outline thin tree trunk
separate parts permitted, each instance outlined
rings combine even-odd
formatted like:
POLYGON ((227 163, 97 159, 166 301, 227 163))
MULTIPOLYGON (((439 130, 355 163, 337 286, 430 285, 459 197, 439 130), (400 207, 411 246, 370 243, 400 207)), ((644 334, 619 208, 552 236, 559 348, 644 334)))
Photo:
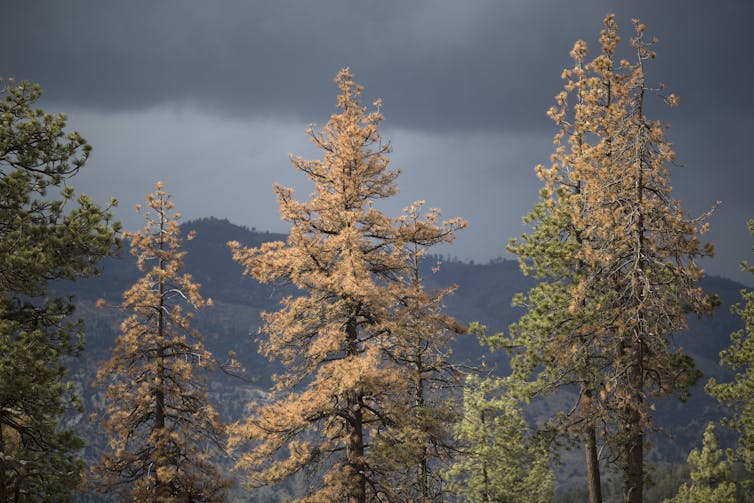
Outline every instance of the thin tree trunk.
POLYGON ((625 440, 623 447, 623 461, 622 465, 623 477, 623 498, 625 503, 643 503, 643 459, 644 427, 642 417, 643 401, 642 397, 643 385, 643 370, 642 366, 643 356, 642 343, 639 341, 639 346, 633 353, 634 362, 630 370, 629 381, 634 398, 626 407, 624 430, 625 440))
MULTIPOLYGON (((158 389, 155 394, 156 405, 155 418, 155 431, 163 430, 165 426, 164 403, 164 394, 162 389, 158 389)), ((155 481, 154 502, 158 503, 163 492, 165 484, 164 481, 160 480, 159 473, 163 461, 161 458, 163 457, 162 452, 156 449, 155 452, 158 457, 158 461, 155 465, 155 481)))
MULTIPOLYGON (((429 487, 428 450, 426 444, 422 444, 419 462, 419 492, 422 502, 429 501, 429 487)), ((417 398, 416 405, 422 413, 425 406, 424 387, 424 379, 422 376, 424 371, 421 353, 416 354, 417 366, 417 374, 418 374, 416 390, 417 398)))
MULTIPOLYGON (((165 399, 163 387, 164 383, 164 350, 163 345, 164 323, 164 292, 165 286, 162 277, 159 278, 159 302, 157 336, 156 338, 158 346, 157 357, 157 361, 158 375, 160 379, 160 384, 155 391, 155 422, 154 427, 157 432, 165 429, 165 399)), ((158 457, 155 466, 155 480, 154 503, 158 503, 161 499, 162 493, 166 490, 164 481, 160 481, 159 472, 164 458, 163 453, 155 449, 155 452, 158 457)), ((159 250, 160 248, 159 266, 160 270, 164 270, 164 258, 162 254, 164 250, 164 215, 161 214, 160 221, 159 250)), ((161 438, 162 434, 157 437, 161 438)))
POLYGON ((628 438, 624 448, 625 450, 624 455, 626 458, 624 469, 623 486, 623 498, 625 503, 643 503, 643 430, 640 423, 640 416, 637 410, 631 411, 631 419, 628 428, 628 438))
MULTIPOLYGON (((584 410, 587 422, 587 426, 584 432, 584 446, 585 452, 586 474, 589 498, 589 503, 602 503, 600 470, 596 442, 596 433, 594 424, 591 419, 594 412, 585 406, 584 410)), ((582 385, 587 402, 591 408, 592 402, 593 390, 589 382, 584 381, 582 385)), ((579 179, 575 185, 573 190, 574 194, 580 194, 582 183, 579 179)), ((580 231, 576 231, 576 239, 579 247, 583 247, 583 240, 580 231)), ((583 260, 579 259, 577 263, 577 270, 580 271, 584 268, 583 260)), ((582 146, 582 139, 580 136, 578 144, 580 153, 582 146)), ((585 300, 581 301, 582 308, 585 307, 585 300)), ((587 367, 589 367, 589 357, 587 354, 587 367)))
POLYGON ((584 441, 586 468, 586 473, 589 497, 589 503, 602 503, 601 484, 600 470, 596 442, 596 434, 595 427, 590 424, 586 429, 584 437, 584 441))
POLYGON ((349 503, 366 503, 366 483, 364 459, 363 422, 361 403, 361 396, 356 392, 349 392, 349 404, 352 404, 351 409, 351 420, 347 427, 348 433, 346 451, 347 463, 351 470, 350 476, 354 478, 349 485, 350 489, 350 493, 348 499, 349 503))
MULTIPOLYGON (((366 480, 364 456, 363 417, 363 410, 362 406, 363 396, 360 390, 351 390, 346 393, 346 400, 349 411, 348 415, 349 419, 346 423, 346 462, 350 470, 349 476, 353 478, 348 482, 349 490, 348 503, 366 503, 366 480)), ((357 357, 357 332, 355 321, 351 319, 347 326, 347 345, 346 354, 350 357, 357 357)))
MULTIPOLYGON (((643 307, 646 295, 643 285, 643 275, 646 267, 645 258, 644 197, 644 144, 642 127, 636 137, 634 158, 638 171, 635 184, 635 194, 638 215, 635 228, 635 240, 637 244, 635 252, 635 264, 632 273, 633 300, 638 308, 634 339, 630 356, 630 369, 628 379, 629 388, 633 399, 628 402, 626 418, 629 422, 624 429, 627 435, 624 451, 623 495, 625 503, 643 503, 643 460, 644 426, 642 417, 644 384, 643 377, 643 365, 644 357, 643 348, 646 331, 646 319, 643 307)), ((643 121, 643 106, 644 88, 641 86, 638 98, 638 120, 643 121)))
MULTIPOLYGON (((418 462, 419 466, 418 480, 420 500, 422 502, 430 502, 429 491, 429 454, 427 445, 423 441, 418 462)), ((420 413, 424 414, 425 402, 425 393, 424 389, 425 379, 424 377, 425 367, 420 346, 417 345, 414 355, 416 363, 416 381, 415 385, 416 405, 420 413)), ((413 262, 412 266, 412 286, 416 287, 420 287, 421 283, 419 272, 419 260, 418 245, 414 244, 413 249, 412 258, 413 262)), ((423 432, 427 432, 426 426, 423 432)))

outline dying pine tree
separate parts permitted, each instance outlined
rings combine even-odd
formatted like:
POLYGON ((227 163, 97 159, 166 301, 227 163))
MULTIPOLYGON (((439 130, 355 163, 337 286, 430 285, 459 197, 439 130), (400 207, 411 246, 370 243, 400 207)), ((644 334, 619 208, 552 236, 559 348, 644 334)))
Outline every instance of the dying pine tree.
POLYGON ((624 501, 642 502, 645 432, 652 430, 652 396, 678 395, 682 400, 699 376, 691 359, 672 343, 674 335, 687 329, 687 313, 708 313, 715 303, 697 287, 703 273, 696 260, 712 253, 711 245, 701 245, 698 235, 703 228, 703 218, 689 220, 672 194, 667 172, 675 157, 660 122, 646 116, 646 99, 656 91, 672 106, 679 100, 673 95, 646 86, 644 63, 654 55, 641 23, 635 21, 636 35, 630 39, 632 59, 617 59, 616 52, 620 41, 613 15, 609 15, 600 37, 600 54, 586 63, 587 45, 578 40, 571 53, 576 65, 562 74, 567 83, 549 114, 561 127, 555 138, 556 149, 551 167, 536 168, 544 184, 541 203, 528 218, 536 231, 512 246, 527 270, 532 270, 544 280, 518 301, 528 312, 498 344, 519 348, 512 363, 528 395, 542 394, 575 384, 580 387, 575 405, 549 423, 583 438, 589 472, 590 501, 599 501, 599 468, 595 446, 599 437, 622 471, 624 501))
POLYGON ((264 314, 260 352, 283 363, 286 371, 275 377, 273 389, 266 401, 250 404, 250 418, 237 428, 234 444, 248 443, 249 451, 241 454, 238 468, 247 473, 249 485, 275 484, 302 470, 310 470, 314 484, 303 501, 344 501, 360 503, 386 497, 393 490, 384 486, 385 468, 370 461, 372 447, 384 433, 405 423, 406 403, 393 399, 412 387, 405 368, 386 357, 386 348, 395 347, 394 341, 413 330, 402 315, 411 271, 411 245, 423 247, 452 240, 454 231, 465 225, 458 219, 438 224, 434 219, 416 221, 407 215, 391 219, 376 208, 374 204, 397 193, 397 171, 388 168, 389 145, 382 143, 378 130, 382 117, 379 100, 371 112, 360 101, 361 89, 346 68, 335 79, 341 93, 337 101, 338 110, 320 131, 309 130, 313 142, 323 151, 323 160, 292 159, 294 166, 315 184, 310 201, 298 202, 289 188, 274 186, 283 220, 292 224, 287 242, 273 242, 251 250, 231 242, 235 259, 245 266, 246 273, 265 283, 291 282, 302 294, 284 299, 278 311, 264 314))
POLYGON ((103 491, 118 487, 134 501, 169 502, 187 501, 206 502, 224 501, 229 481, 222 477, 212 460, 221 450, 225 430, 213 406, 207 400, 205 371, 214 367, 213 357, 205 348, 200 333, 190 327, 193 311, 207 305, 190 275, 182 272, 184 254, 178 221, 180 215, 172 212, 173 204, 159 181, 154 193, 147 196, 147 208, 143 213, 147 225, 140 231, 126 234, 139 269, 144 275, 125 293, 121 309, 131 314, 121 323, 121 332, 112 355, 98 373, 98 383, 107 386, 106 428, 110 436, 110 452, 105 454, 98 470, 103 491))
POLYGON ((550 168, 540 165, 534 169, 543 186, 540 192, 540 203, 522 220, 533 228, 531 232, 511 241, 507 249, 518 256, 521 269, 525 275, 532 274, 539 281, 528 293, 515 295, 513 304, 527 310, 512 326, 507 336, 501 334, 483 340, 495 347, 503 347, 512 352, 512 390, 526 400, 537 398, 570 386, 578 389, 574 403, 548 420, 545 427, 582 443, 585 456, 586 478, 590 503, 602 502, 597 432, 601 413, 597 387, 609 358, 603 355, 601 329, 608 323, 601 308, 604 294, 596 290, 582 291, 583 280, 591 274, 580 254, 586 244, 584 232, 573 215, 579 213, 584 182, 575 167, 589 153, 588 109, 586 104, 591 65, 585 61, 586 44, 578 40, 570 54, 575 66, 564 71, 565 90, 557 96, 558 105, 551 108, 547 113, 560 127, 554 139, 556 148, 550 168))
MULTIPOLYGON (((688 313, 710 313, 717 301, 704 294, 698 284, 704 275, 697 259, 712 255, 712 246, 699 241, 699 233, 705 230, 704 217, 690 220, 672 194, 668 169, 676 158, 660 121, 649 119, 646 114, 647 97, 654 93, 645 80, 645 62, 655 57, 651 42, 644 39, 645 26, 635 20, 635 36, 629 41, 634 54, 632 61, 621 60, 615 65, 614 55, 619 39, 613 17, 609 15, 601 39, 602 52, 587 68, 594 78, 585 80, 583 122, 588 137, 595 136, 574 168, 585 189, 580 193, 581 208, 572 212, 572 218, 583 231, 585 244, 578 255, 591 273, 579 282, 577 301, 587 296, 586 291, 604 292, 606 296, 600 307, 611 316, 602 344, 610 356, 608 372, 598 390, 607 410, 615 412, 617 431, 606 439, 616 454, 623 477, 623 499, 630 503, 643 501, 645 433, 652 428, 653 396, 677 395, 682 400, 700 375, 689 356, 673 343, 673 336, 688 329, 688 313)), ((677 104, 678 99, 671 94, 662 97, 671 105, 677 104)))
MULTIPOLYGON (((458 368, 451 360, 450 345, 454 336, 465 331, 455 320, 443 313, 443 299, 454 292, 454 286, 431 292, 425 288, 421 268, 428 259, 426 255, 427 248, 411 242, 407 248, 408 274, 404 274, 404 285, 398 295, 397 324, 402 328, 386 340, 384 351, 390 362, 403 372, 407 388, 392 390, 393 407, 403 407, 391 428, 384 430, 373 443, 369 461, 370 465, 379 468, 383 476, 381 483, 391 501, 414 501, 421 502, 440 501, 447 487, 442 473, 457 451, 451 431, 460 414, 456 397, 460 379, 458 368)), ((416 202, 406 209, 405 216, 410 226, 418 226, 422 219, 434 223, 439 217, 439 211, 431 210, 422 217, 423 202, 416 202)), ((440 266, 434 263, 433 270, 440 266)))

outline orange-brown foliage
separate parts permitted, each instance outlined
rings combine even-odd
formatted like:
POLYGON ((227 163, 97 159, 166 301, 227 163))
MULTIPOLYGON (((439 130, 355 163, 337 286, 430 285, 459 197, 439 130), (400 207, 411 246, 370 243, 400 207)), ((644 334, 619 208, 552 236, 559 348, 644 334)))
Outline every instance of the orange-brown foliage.
POLYGON ((223 501, 228 481, 222 478, 212 462, 223 434, 223 427, 213 406, 208 403, 204 378, 199 370, 213 367, 213 356, 204 348, 201 335, 190 327, 192 312, 183 312, 184 304, 193 310, 209 304, 199 295, 199 285, 193 282, 190 275, 182 272, 184 255, 177 214, 171 214, 173 204, 159 182, 154 193, 147 196, 146 225, 142 231, 127 234, 139 268, 145 274, 125 294, 121 309, 131 314, 121 323, 121 332, 112 355, 98 373, 98 383, 107 386, 107 430, 111 436, 110 449, 98 469, 103 487, 125 485, 136 501, 223 501))
POLYGON ((411 387, 407 369, 388 357, 389 351, 403 351, 406 338, 415 337, 417 323, 436 323, 417 320, 417 316, 427 316, 447 325, 448 319, 428 310, 420 313, 413 306, 416 302, 437 303, 439 297, 426 295, 419 284, 412 283, 412 246, 424 247, 453 240, 453 232, 465 225, 459 218, 438 224, 438 212, 432 209, 425 218, 418 218, 419 202, 397 218, 387 217, 373 205, 378 201, 396 194, 397 171, 388 168, 389 146, 381 141, 377 128, 382 119, 379 101, 372 112, 360 104, 361 89, 346 68, 335 79, 340 91, 336 112, 320 131, 308 130, 314 143, 323 151, 323 160, 292 159, 293 165, 315 184, 310 201, 298 202, 289 188, 275 186, 282 219, 291 224, 288 240, 250 249, 231 242, 234 258, 245 267, 246 272, 262 282, 288 281, 301 290, 302 296, 285 298, 277 312, 265 313, 259 351, 286 364, 286 372, 276 378, 272 393, 264 403, 252 403, 249 420, 236 426, 232 445, 250 443, 251 450, 241 455, 238 468, 247 473, 252 486, 276 483, 316 462, 323 465, 322 477, 303 501, 364 501, 368 494, 388 493, 380 467, 370 464, 370 450, 385 433, 406 422, 405 392, 411 387))

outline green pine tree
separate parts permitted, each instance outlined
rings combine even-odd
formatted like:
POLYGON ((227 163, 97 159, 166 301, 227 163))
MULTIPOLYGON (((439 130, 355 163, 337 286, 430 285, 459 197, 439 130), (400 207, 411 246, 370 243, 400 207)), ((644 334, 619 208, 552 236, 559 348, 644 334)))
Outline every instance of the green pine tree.
POLYGON ((455 434, 460 446, 460 456, 447 472, 449 491, 467 501, 474 503, 490 502, 531 503, 552 501, 554 490, 554 477, 550 467, 550 458, 545 438, 532 433, 521 412, 520 402, 508 391, 506 380, 494 378, 480 379, 473 375, 468 377, 465 384, 463 417, 456 427, 455 434))
MULTIPOLYGON (((754 290, 742 290, 743 304, 733 305, 732 312, 740 316, 744 323, 744 328, 731 334, 731 346, 720 353, 721 365, 736 372, 733 381, 726 383, 718 383, 713 377, 706 386, 707 392, 729 407, 732 414, 722 422, 739 433, 735 459, 742 461, 748 472, 754 472, 754 290)), ((754 220, 748 220, 749 232, 754 236, 754 220)), ((754 275, 754 267, 744 262, 742 266, 754 275)))
POLYGON ((688 461, 692 468, 691 477, 691 484, 683 484, 674 498, 665 500, 665 503, 733 503, 737 501, 735 484, 731 479, 731 468, 728 462, 723 458, 724 454, 718 445, 717 439, 714 433, 714 423, 709 423, 704 433, 702 450, 695 449, 689 454, 688 461))
POLYGON ((73 298, 49 296, 48 283, 53 280, 74 280, 96 274, 98 261, 115 249, 118 224, 110 224, 110 211, 96 205, 86 195, 76 196, 68 181, 85 165, 91 148, 79 133, 65 133, 66 117, 33 108, 42 91, 38 85, 0 81, 0 267, 0 503, 23 501, 65 501, 80 482, 83 465, 76 454, 83 444, 73 432, 60 426, 60 416, 75 400, 65 376, 62 358, 77 354, 82 346, 82 324, 70 318, 74 311, 73 298))

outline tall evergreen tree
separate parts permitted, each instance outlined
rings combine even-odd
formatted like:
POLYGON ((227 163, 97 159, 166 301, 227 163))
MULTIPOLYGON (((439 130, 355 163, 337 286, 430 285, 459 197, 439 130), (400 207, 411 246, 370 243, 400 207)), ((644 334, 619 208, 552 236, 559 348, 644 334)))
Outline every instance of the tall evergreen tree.
MULTIPOLYGON (((571 217, 571 205, 578 204, 582 183, 573 172, 573 164, 582 153, 583 139, 580 131, 567 122, 558 121, 561 128, 555 139, 558 143, 570 136, 571 151, 559 147, 554 155, 555 169, 535 168, 544 183, 539 202, 530 214, 524 217, 524 222, 535 227, 531 233, 511 241, 507 250, 519 256, 519 265, 525 275, 533 274, 539 281, 528 293, 514 296, 513 305, 525 308, 526 312, 511 327, 508 336, 499 335, 482 339, 494 348, 503 347, 513 353, 511 363, 514 391, 527 400, 550 393, 567 386, 579 387, 573 406, 551 418, 544 427, 580 439, 583 444, 590 503, 601 503, 601 483, 596 430, 600 422, 599 399, 596 388, 604 363, 599 346, 600 327, 603 322, 599 292, 589 292, 574 303, 576 290, 589 271, 578 255, 584 242, 581 230, 571 217)), ((580 79, 584 79, 583 56, 575 50, 570 53, 576 62, 572 72, 580 79)), ((575 84, 570 79, 567 86, 575 84)))
POLYGON ((469 502, 478 503, 492 502, 529 503, 545 503, 552 500, 554 492, 554 477, 550 467, 550 457, 546 438, 534 433, 524 419, 518 399, 510 393, 505 380, 494 378, 481 379, 472 375, 467 378, 464 390, 463 416, 454 431, 459 443, 459 457, 447 473, 450 492, 469 502))
POLYGON ((213 357, 204 347, 201 335, 190 327, 193 312, 184 313, 182 305, 197 309, 207 305, 189 274, 182 273, 184 253, 178 224, 179 214, 172 212, 173 204, 159 181, 154 192, 147 197, 146 226, 142 231, 127 234, 140 271, 145 274, 125 294, 121 308, 131 314, 124 321, 112 355, 98 373, 98 381, 107 387, 107 429, 111 436, 111 452, 104 455, 100 468, 102 488, 125 487, 134 501, 173 502, 183 501, 206 502, 223 501, 229 481, 223 478, 213 462, 224 441, 224 429, 213 406, 207 401, 206 380, 201 372, 214 366, 213 357))
MULTIPOLYGON (((536 168, 545 185, 541 202, 528 218, 536 230, 511 246, 525 265, 545 280, 516 301, 528 310, 509 335, 493 342, 514 348, 513 371, 530 397, 576 383, 580 388, 575 407, 555 419, 567 432, 575 427, 585 442, 591 501, 599 501, 595 442, 597 429, 618 462, 623 474, 624 499, 629 502, 642 501, 645 433, 651 426, 651 396, 676 394, 683 398, 699 375, 689 357, 671 343, 673 335, 686 329, 688 312, 708 313, 715 303, 696 286, 703 275, 695 260, 712 252, 712 246, 699 244, 700 220, 689 220, 671 195, 667 168, 675 156, 663 135, 663 126, 645 116, 645 96, 651 91, 645 83, 644 62, 655 55, 644 38, 644 26, 635 20, 636 36, 631 39, 634 61, 616 60, 615 52, 620 40, 613 15, 609 15, 600 37, 601 54, 585 64, 586 44, 578 40, 571 53, 576 65, 562 74, 567 83, 549 114, 560 126, 552 166, 536 168)), ((666 101, 674 105, 678 98, 668 94, 666 101)))
MULTIPOLYGON (((398 325, 403 328, 387 340, 384 350, 390 362, 403 373, 408 388, 394 390, 390 399, 394 405, 403 407, 391 428, 385 430, 373 444, 369 461, 370 465, 379 467, 383 474, 382 486, 391 491, 388 496, 391 501, 410 501, 423 502, 440 501, 445 490, 442 471, 456 451, 452 435, 453 426, 460 413, 455 395, 459 385, 459 372, 451 360, 450 344, 454 335, 466 331, 455 320, 442 313, 443 299, 455 289, 449 287, 433 293, 426 292, 420 272, 426 249, 412 242, 409 247, 410 272, 405 279, 404 291, 399 295, 398 325)), ((416 202, 405 211, 412 225, 419 225, 421 204, 416 202)), ((438 213, 434 211, 425 216, 432 221, 438 218, 438 213)))
POLYGON ((704 433, 702 450, 693 449, 688 457, 688 463, 692 466, 691 477, 691 484, 683 484, 674 498, 665 500, 665 503, 736 503, 736 486, 731 477, 731 465, 723 459, 724 453, 719 447, 717 439, 714 433, 714 423, 709 423, 704 433))
MULTIPOLYGON (((731 310, 743 320, 744 328, 731 334, 731 345, 720 354, 720 364, 736 373, 732 382, 718 383, 713 377, 707 385, 706 391, 729 407, 732 413, 723 423, 739 433, 736 458, 743 462, 749 473, 754 473, 754 290, 743 290, 741 293, 744 303, 734 305, 731 310)), ((754 236, 754 220, 748 220, 748 231, 754 236)), ((754 275, 754 267, 744 262, 742 266, 754 275)))
POLYGON ((78 354, 83 342, 82 324, 70 318, 74 311, 73 298, 49 295, 48 282, 55 280, 74 280, 96 274, 99 259, 112 253, 116 244, 117 224, 111 225, 109 210, 96 205, 86 195, 76 196, 68 181, 85 165, 91 148, 78 132, 65 133, 66 117, 33 108, 41 93, 38 85, 0 81, 0 214, 0 503, 22 501, 66 501, 80 480, 83 465, 75 453, 83 444, 73 433, 59 424, 61 415, 75 398, 66 382, 62 358, 78 354))
MULTIPOLYGON (((701 374, 694 369, 693 361, 671 342, 673 335, 686 330, 688 313, 710 313, 716 300, 703 294, 698 284, 704 273, 696 262, 698 258, 712 254, 712 245, 699 243, 698 233, 704 230, 701 219, 689 220, 681 209, 680 202, 672 198, 672 190, 668 180, 668 167, 676 156, 664 136, 664 125, 646 117, 646 96, 652 91, 646 84, 644 62, 656 56, 644 36, 645 26, 634 20, 636 35, 630 41, 635 54, 633 62, 622 60, 615 66, 613 59, 619 39, 614 19, 609 15, 601 38, 602 52, 588 68, 595 78, 587 80, 583 121, 587 135, 597 137, 574 168, 585 185, 580 196, 581 207, 571 215, 584 231, 585 244, 579 256, 591 273, 579 283, 580 292, 594 291, 606 294, 600 307, 611 317, 602 341, 610 356, 608 372, 598 393, 606 395, 607 410, 616 412, 617 432, 609 441, 616 451, 623 478, 623 495, 626 502, 642 502, 643 494, 645 432, 652 427, 652 396, 676 394, 682 399, 701 374)), ((665 98, 672 105, 678 102, 672 93, 665 98)))
POLYGON ((405 370, 386 358, 386 348, 394 347, 392 341, 413 331, 411 318, 402 316, 408 277, 411 273, 410 245, 428 246, 453 240, 453 232, 464 225, 459 219, 439 224, 432 219, 415 221, 408 215, 389 219, 374 204, 395 194, 397 171, 388 169, 389 145, 382 143, 377 128, 382 119, 379 100, 371 113, 360 102, 361 89, 346 68, 335 79, 340 91, 336 112, 320 132, 309 131, 314 143, 324 152, 323 160, 293 159, 294 166, 314 183, 312 198, 307 202, 295 201, 291 189, 275 186, 283 220, 292 224, 287 242, 273 242, 251 250, 231 242, 235 258, 260 282, 290 281, 303 295, 282 300, 280 311, 264 314, 260 352, 285 364, 285 371, 276 377, 272 392, 264 402, 251 403, 251 418, 238 428, 235 443, 251 440, 250 451, 242 455, 238 467, 249 474, 250 485, 274 484, 314 464, 323 467, 315 486, 302 501, 344 501, 359 503, 385 496, 391 489, 382 486, 383 470, 370 462, 371 447, 387 431, 401 423, 406 404, 392 400, 410 387, 405 370))

